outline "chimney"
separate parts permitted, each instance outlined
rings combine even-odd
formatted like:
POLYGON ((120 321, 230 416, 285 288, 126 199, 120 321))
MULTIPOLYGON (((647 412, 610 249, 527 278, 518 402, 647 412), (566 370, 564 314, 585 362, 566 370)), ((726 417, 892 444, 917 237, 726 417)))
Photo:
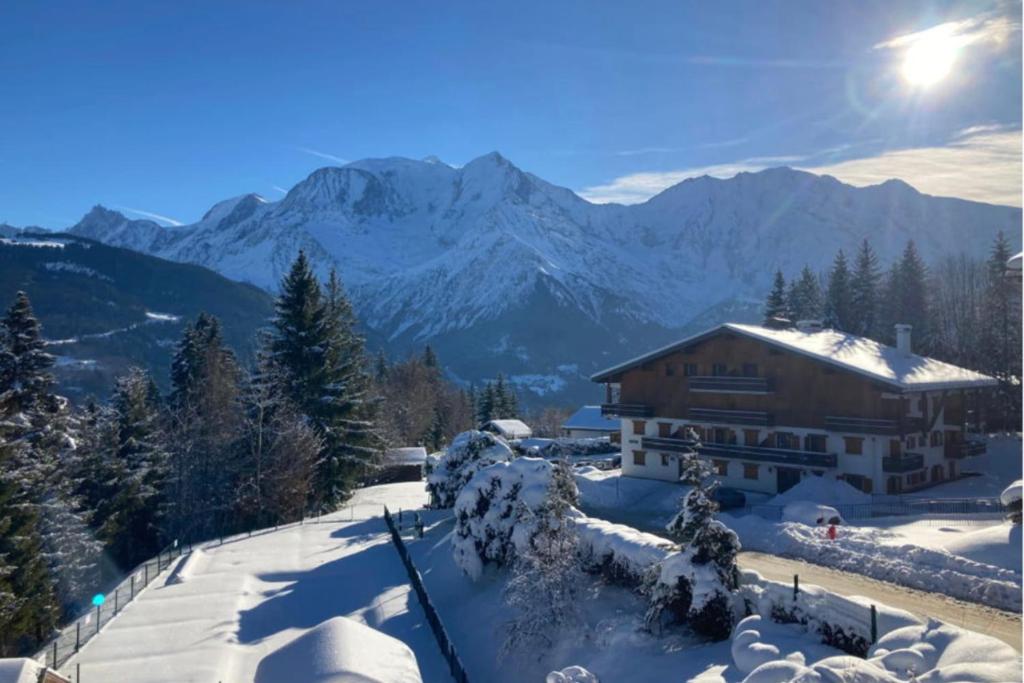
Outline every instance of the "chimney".
POLYGON ((895 324, 896 338, 896 346, 899 351, 905 355, 911 355, 911 338, 912 326, 908 324, 895 324))

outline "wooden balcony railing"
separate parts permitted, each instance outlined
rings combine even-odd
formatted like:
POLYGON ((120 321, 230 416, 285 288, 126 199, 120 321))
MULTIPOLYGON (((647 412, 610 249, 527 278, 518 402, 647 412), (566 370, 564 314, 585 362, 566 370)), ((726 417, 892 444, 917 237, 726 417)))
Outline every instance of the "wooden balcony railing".
POLYGON ((767 394, 773 391, 773 384, 768 378, 762 377, 718 376, 690 376, 689 381, 689 390, 695 392, 720 393, 742 393, 767 394))
POLYGON ((796 450, 726 444, 705 443, 698 446, 698 451, 701 455, 739 459, 750 461, 825 468, 833 468, 837 466, 837 456, 833 453, 821 453, 796 450))
POLYGON ((904 473, 919 470, 924 467, 924 458, 923 454, 917 453, 905 453, 901 456, 889 456, 883 457, 882 464, 883 472, 892 473, 904 473))
POLYGON ((601 404, 601 412, 602 416, 622 417, 648 418, 653 416, 653 407, 648 405, 642 404, 612 403, 601 404))
POLYGON ((774 424, 774 418, 772 414, 766 412, 756 411, 729 410, 698 408, 690 408, 687 413, 690 420, 723 424, 749 425, 760 426, 770 426, 774 424))
POLYGON ((641 438, 641 448, 645 450, 665 452, 689 453, 694 452, 697 442, 690 439, 667 437, 645 437, 641 438))

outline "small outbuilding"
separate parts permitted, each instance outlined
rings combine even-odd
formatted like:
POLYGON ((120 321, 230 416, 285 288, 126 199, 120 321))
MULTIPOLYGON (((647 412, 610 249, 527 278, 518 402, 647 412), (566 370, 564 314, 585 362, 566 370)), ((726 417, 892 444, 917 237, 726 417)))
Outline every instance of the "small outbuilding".
POLYGON ((489 421, 482 427, 482 431, 489 432, 501 436, 507 440, 512 440, 527 439, 532 437, 532 429, 519 419, 500 419, 489 421))
POLYGON ((427 456, 426 449, 421 446, 396 448, 385 451, 381 472, 375 483, 388 483, 408 481, 419 481, 423 479, 427 456))
POLYGON ((0 660, 0 683, 69 683, 69 679, 29 658, 6 658, 0 660))
POLYGON ((600 405, 587 405, 581 407, 562 424, 563 436, 571 438, 588 438, 609 437, 616 442, 620 433, 621 425, 619 419, 602 414, 600 405))

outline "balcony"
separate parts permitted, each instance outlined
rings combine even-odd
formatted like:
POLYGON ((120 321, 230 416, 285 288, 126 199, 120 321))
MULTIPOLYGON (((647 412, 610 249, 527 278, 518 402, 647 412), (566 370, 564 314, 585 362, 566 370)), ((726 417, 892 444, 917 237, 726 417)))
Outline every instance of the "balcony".
POLYGON ((689 390, 693 392, 720 393, 768 394, 773 392, 772 384, 768 378, 760 377, 718 376, 691 376, 689 380, 689 390))
POLYGON ((837 466, 837 456, 833 453, 822 453, 796 450, 726 444, 705 443, 697 449, 701 455, 712 457, 722 457, 739 459, 755 462, 764 462, 788 465, 824 468, 833 468, 837 466))
POLYGON ((611 403, 601 404, 601 414, 605 416, 635 418, 648 418, 653 416, 653 407, 643 404, 611 403))
POLYGON ((895 420, 837 416, 826 416, 825 421, 825 430, 836 432, 893 435, 899 434, 899 423, 895 420))
POLYGON ((688 413, 688 418, 694 421, 709 422, 723 424, 770 426, 774 424, 774 418, 772 414, 766 412, 754 411, 689 408, 688 413))
POLYGON ((923 469, 924 465, 924 458, 923 454, 917 453, 906 453, 901 456, 891 456, 883 457, 882 462, 882 466, 883 472, 899 474, 923 469))
POLYGON ((641 438, 641 448, 645 450, 664 452, 689 453, 695 452, 696 441, 689 439, 666 437, 645 437, 641 438))

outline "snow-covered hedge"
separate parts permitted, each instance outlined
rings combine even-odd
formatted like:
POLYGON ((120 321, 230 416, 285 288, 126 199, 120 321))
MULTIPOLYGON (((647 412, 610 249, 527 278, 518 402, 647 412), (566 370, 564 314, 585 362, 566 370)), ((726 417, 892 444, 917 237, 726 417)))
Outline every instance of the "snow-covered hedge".
POLYGON ((821 641, 857 656, 865 656, 871 643, 870 606, 876 604, 878 636, 894 630, 919 623, 918 619, 908 612, 875 603, 867 598, 856 596, 839 596, 815 585, 801 585, 794 600, 793 585, 767 580, 755 571, 741 571, 740 592, 748 613, 783 623, 798 623, 819 636, 821 641))
POLYGON ((639 589, 644 583, 652 568, 665 561, 673 552, 673 544, 661 537, 639 531, 631 527, 580 515, 575 520, 575 526, 579 539, 580 554, 584 570, 598 572, 616 583, 639 589))
POLYGON ((514 456, 509 444, 501 437, 490 433, 472 430, 458 434, 427 477, 427 490, 430 495, 430 507, 435 508, 452 508, 464 486, 481 470, 495 463, 511 461, 514 456))
MULTIPOLYGON (((557 466, 543 459, 523 457, 509 462, 497 462, 479 470, 462 489, 455 502, 455 514, 456 524, 453 541, 453 553, 456 564, 473 579, 479 578, 486 564, 506 565, 513 559, 517 546, 522 547, 529 542, 537 518, 544 513, 549 491, 555 483, 557 466)), ((572 489, 567 495, 571 499, 576 491, 570 476, 563 478, 572 489)))

